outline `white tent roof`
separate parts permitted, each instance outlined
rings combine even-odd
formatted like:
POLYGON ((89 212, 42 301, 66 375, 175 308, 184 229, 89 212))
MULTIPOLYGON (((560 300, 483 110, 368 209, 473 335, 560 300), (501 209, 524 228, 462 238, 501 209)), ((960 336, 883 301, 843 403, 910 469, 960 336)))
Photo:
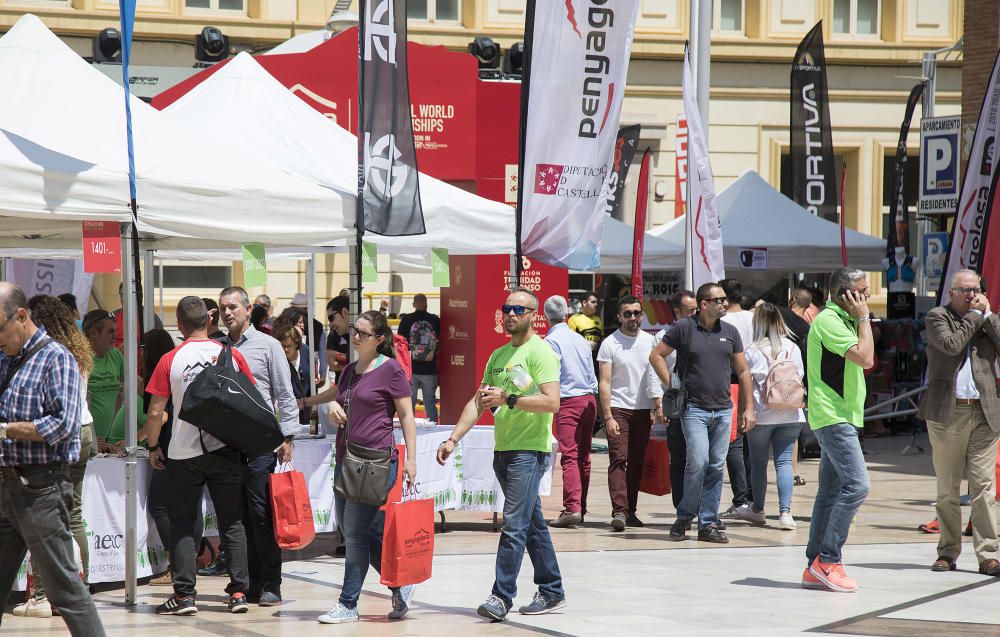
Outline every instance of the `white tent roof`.
MULTIPOLYGON (((831 271, 842 266, 839 225, 813 215, 776 190, 754 171, 749 170, 717 196, 717 203, 722 225, 725 267, 737 270, 741 268, 739 253, 742 248, 767 248, 767 265, 769 270, 783 272, 810 272, 831 271)), ((885 241, 847 228, 845 232, 849 265, 870 271, 879 271, 886 247, 885 241)), ((684 240, 684 218, 680 217, 649 232, 682 244, 684 240)))
MULTIPOLYGON (((123 90, 120 86, 85 62, 31 14, 25 14, 0 41, 0 91, 8 98, 0 101, 0 214, 26 218, 0 223, 0 243, 7 246, 79 247, 80 220, 130 220, 123 90)), ((141 232, 172 236, 156 245, 191 246, 232 245, 250 241, 289 245, 309 245, 350 236, 354 230, 342 226, 342 198, 334 191, 237 156, 220 159, 210 144, 171 124, 162 114, 133 96, 132 107, 140 225, 141 232), (295 210, 296 223, 288 223, 288 210, 295 210)))
MULTIPOLYGON (((353 201, 356 195, 358 149, 356 137, 314 110, 285 88, 249 54, 241 53, 162 112, 174 123, 243 156, 273 162, 289 173, 339 190, 345 200, 353 201)), ((420 173, 421 198, 427 234, 403 237, 386 237, 369 234, 365 239, 378 244, 382 252, 443 247, 455 254, 500 254, 514 252, 514 213, 510 206, 482 198, 420 173)), ((353 225, 353 206, 348 202, 343 208, 350 213, 345 225, 353 225)), ((292 222, 293 210, 285 215, 286 222, 292 222)))
MULTIPOLYGON (((633 227, 608 216, 605 220, 600 252, 601 265, 596 272, 627 274, 631 273, 632 257, 634 253, 634 232, 633 227)), ((683 268, 683 246, 653 235, 647 231, 644 241, 643 271, 668 270, 678 270, 683 268)), ((390 258, 391 271, 403 273, 430 273, 430 255, 400 254, 392 254, 390 258)))

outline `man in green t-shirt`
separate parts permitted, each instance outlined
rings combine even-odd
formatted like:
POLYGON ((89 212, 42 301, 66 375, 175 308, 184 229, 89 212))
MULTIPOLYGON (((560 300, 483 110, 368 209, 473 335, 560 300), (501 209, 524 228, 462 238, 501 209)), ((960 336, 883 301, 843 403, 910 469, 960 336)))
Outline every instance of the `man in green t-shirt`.
POLYGON ((550 347, 534 333, 532 325, 539 306, 537 297, 528 290, 514 289, 502 307, 505 331, 511 336, 510 342, 491 353, 481 386, 464 408, 451 437, 438 448, 438 462, 442 465, 453 452, 457 443, 475 424, 487 408, 493 410, 495 421, 495 450, 493 466, 504 496, 503 522, 497 554, 495 582, 490 596, 478 609, 479 616, 503 622, 516 597, 516 582, 526 547, 535 570, 534 581, 540 586, 531 603, 518 609, 521 614, 543 614, 565 606, 565 595, 555 552, 542 511, 538 485, 551 460, 553 414, 558 411, 560 402, 560 362, 550 347))
POLYGON ((808 378, 808 420, 822 449, 817 492, 814 504, 806 553, 808 564, 802 576, 802 587, 853 593, 857 588, 857 582, 846 575, 842 563, 842 550, 855 515, 869 492, 869 479, 857 431, 863 426, 863 414, 866 392, 863 371, 873 365, 874 345, 867 302, 869 290, 864 271, 847 267, 833 271, 829 284, 829 301, 813 321, 808 336, 807 374, 808 378))
POLYGON ((95 435, 100 442, 106 441, 116 414, 122 402, 122 391, 124 380, 124 362, 122 352, 114 347, 117 329, 114 314, 101 310, 94 310, 87 313, 83 320, 82 328, 94 352, 94 368, 88 379, 88 405, 94 421, 95 435))

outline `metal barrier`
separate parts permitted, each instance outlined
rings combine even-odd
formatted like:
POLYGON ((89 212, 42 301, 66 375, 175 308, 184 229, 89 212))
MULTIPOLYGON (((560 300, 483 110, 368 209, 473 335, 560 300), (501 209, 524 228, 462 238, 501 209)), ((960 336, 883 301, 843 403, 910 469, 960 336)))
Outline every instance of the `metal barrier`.
MULTIPOLYGON (((917 413, 917 397, 926 391, 927 387, 923 386, 904 393, 889 400, 878 403, 864 410, 864 423, 880 420, 912 416, 917 413), (909 408, 885 413, 875 413, 877 410, 903 402, 906 401, 909 408)), ((918 444, 917 439, 920 429, 915 425, 913 426, 909 443, 900 451, 900 455, 905 455, 913 449, 922 454, 925 450, 918 444)))

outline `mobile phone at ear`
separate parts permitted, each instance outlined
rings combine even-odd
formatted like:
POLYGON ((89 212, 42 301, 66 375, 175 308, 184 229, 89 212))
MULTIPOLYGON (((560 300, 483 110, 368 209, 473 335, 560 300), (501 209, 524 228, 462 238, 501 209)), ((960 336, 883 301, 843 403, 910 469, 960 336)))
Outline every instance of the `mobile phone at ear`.
POLYGON ((837 293, 837 297, 847 298, 846 297, 847 291, 847 287, 842 287, 838 289, 837 293))

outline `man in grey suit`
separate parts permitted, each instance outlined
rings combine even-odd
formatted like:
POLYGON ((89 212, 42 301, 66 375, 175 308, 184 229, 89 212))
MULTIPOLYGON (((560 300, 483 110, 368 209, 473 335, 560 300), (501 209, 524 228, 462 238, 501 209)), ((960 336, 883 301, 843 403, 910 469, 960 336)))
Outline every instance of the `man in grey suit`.
POLYGON ((1000 436, 1000 400, 998 396, 995 364, 1000 346, 1000 319, 990 311, 989 301, 982 292, 980 275, 970 270, 961 270, 953 276, 949 290, 950 304, 932 309, 926 316, 928 386, 917 415, 926 421, 933 450, 933 463, 937 479, 937 514, 941 532, 933 571, 955 571, 962 544, 960 503, 960 488, 963 474, 967 469, 973 531, 973 547, 979 563, 979 573, 1000 577, 997 523, 994 515, 995 485, 995 464, 1000 436))

